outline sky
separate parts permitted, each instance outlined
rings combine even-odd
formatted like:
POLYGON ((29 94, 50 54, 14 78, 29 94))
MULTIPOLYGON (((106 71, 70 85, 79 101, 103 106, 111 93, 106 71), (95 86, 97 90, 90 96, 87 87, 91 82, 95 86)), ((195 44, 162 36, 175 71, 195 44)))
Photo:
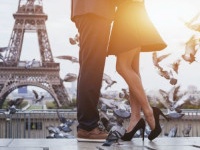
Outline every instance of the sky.
MULTIPOLYGON (((169 64, 178 58, 180 58, 184 51, 185 42, 194 34, 199 34, 191 30, 184 26, 183 22, 189 20, 200 11, 200 0, 146 0, 145 5, 150 18, 164 40, 168 46, 157 54, 160 55, 171 53, 169 57, 162 61, 161 64, 165 69, 170 69, 169 64)), ((70 19, 70 0, 43 0, 44 11, 48 16, 46 23, 47 30, 51 48, 54 57, 61 55, 70 55, 78 58, 79 47, 75 45, 71 45, 69 42, 69 37, 74 37, 77 32, 77 30, 74 24, 70 19)), ((159 89, 168 90, 173 87, 165 78, 159 76, 152 62, 152 53, 141 53, 140 67, 142 82, 145 90, 155 90, 159 89)), ((17 12, 18 0, 1 0, 0 9, 0 47, 8 46, 14 23, 13 13, 17 12)), ((189 85, 193 85, 200 89, 200 53, 198 52, 196 57, 199 62, 195 62, 191 64, 181 61, 179 72, 175 77, 179 80, 177 84, 186 90, 189 85)), ((22 50, 21 60, 32 60, 34 57, 37 61, 40 59, 36 33, 25 33, 25 35, 22 50)), ((121 76, 116 71, 115 65, 116 61, 115 56, 110 56, 106 58, 105 73, 112 77, 112 79, 118 81, 109 90, 120 90, 123 88, 127 88, 127 85, 121 76)), ((55 58, 54 61, 60 63, 60 75, 62 79, 67 73, 74 73, 78 74, 79 66, 78 64, 73 64, 69 61, 60 60, 55 58)), ((66 83, 66 86, 70 87, 72 83, 66 83)), ((103 87, 107 84, 103 83, 103 87)))

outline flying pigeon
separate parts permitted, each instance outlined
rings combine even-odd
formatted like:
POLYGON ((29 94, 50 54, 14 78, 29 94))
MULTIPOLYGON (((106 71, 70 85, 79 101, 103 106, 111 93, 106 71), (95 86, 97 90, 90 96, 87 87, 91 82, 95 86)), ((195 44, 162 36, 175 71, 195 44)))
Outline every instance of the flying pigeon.
POLYGON ((173 87, 169 92, 164 91, 160 89, 159 91, 163 98, 164 99, 159 99, 159 100, 164 106, 165 107, 166 107, 168 111, 166 115, 168 118, 173 119, 178 119, 183 117, 184 116, 183 112, 182 114, 180 108, 188 99, 189 95, 187 94, 186 94, 182 96, 178 99, 175 98, 179 97, 177 95, 179 87, 180 88, 178 85, 177 87, 173 87))
POLYGON ((14 106, 13 105, 17 107, 23 102, 24 98, 16 98, 18 99, 8 101, 8 105, 10 106, 14 106))
POLYGON ((160 65, 159 67, 159 62, 160 62, 164 59, 168 57, 170 55, 172 55, 170 53, 162 55, 158 57, 157 54, 157 52, 153 52, 152 55, 153 62, 154 66, 158 67, 159 69, 160 65))
POLYGON ((114 84, 117 83, 117 82, 111 79, 111 77, 104 73, 103 76, 103 82, 104 80, 107 84, 107 86, 105 87, 105 91, 106 90, 114 84))
POLYGON ((194 63, 192 62, 196 61, 196 57, 195 56, 197 52, 198 48, 197 49, 197 45, 200 45, 200 41, 199 38, 197 38, 194 34, 186 43, 185 48, 185 52, 182 56, 182 58, 186 61, 190 63, 188 64, 194 63))
POLYGON ((32 68, 33 64, 35 63, 35 59, 31 60, 33 61, 27 61, 25 65, 25 68, 28 69, 32 68))
POLYGON ((70 36, 69 41, 71 45, 76 45, 76 43, 79 47, 79 34, 76 34, 74 38, 71 38, 70 36))
POLYGON ((66 74, 63 80, 65 82, 73 82, 77 80, 77 75, 73 73, 70 73, 66 74))
POLYGON ((198 23, 195 24, 194 22, 200 17, 200 12, 199 12, 189 21, 184 23, 189 29, 200 32, 200 24, 198 23))
POLYGON ((0 53, 4 52, 10 48, 8 47, 0 47, 0 53))
POLYGON ((175 74, 178 74, 179 64, 180 66, 181 59, 177 59, 177 60, 173 62, 170 66, 173 70, 175 72, 177 73, 175 74))
POLYGON ((34 98, 35 103, 41 102, 44 98, 43 94, 40 98, 38 94, 35 90, 32 90, 32 91, 34 95, 35 99, 34 98))
POLYGON ((73 63, 79 63, 79 62, 78 58, 77 58, 73 56, 65 55, 61 55, 63 56, 58 56, 55 58, 61 59, 68 60, 72 62, 73 63))
POLYGON ((170 79, 170 73, 162 68, 163 67, 158 66, 160 67, 157 67, 158 74, 162 77, 163 77, 168 80, 170 79))

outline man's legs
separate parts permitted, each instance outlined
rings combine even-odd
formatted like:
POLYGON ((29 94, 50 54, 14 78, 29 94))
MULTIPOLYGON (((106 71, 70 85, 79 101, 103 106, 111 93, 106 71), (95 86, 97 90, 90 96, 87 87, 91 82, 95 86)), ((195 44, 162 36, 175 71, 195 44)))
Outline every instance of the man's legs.
POLYGON ((98 126, 99 117, 99 113, 97 107, 98 102, 99 100, 100 90, 102 83, 102 78, 104 69, 107 47, 109 38, 111 22, 103 18, 93 15, 84 15, 76 18, 75 22, 79 32, 80 36, 80 47, 79 58, 80 66, 78 82, 77 93, 77 118, 79 123, 78 128, 88 131, 92 130, 98 126))

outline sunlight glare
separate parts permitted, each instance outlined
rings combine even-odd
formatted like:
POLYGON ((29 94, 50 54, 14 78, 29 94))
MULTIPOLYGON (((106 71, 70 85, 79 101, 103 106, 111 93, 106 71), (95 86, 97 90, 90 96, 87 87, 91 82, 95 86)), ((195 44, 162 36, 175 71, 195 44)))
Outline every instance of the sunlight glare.
POLYGON ((178 22, 181 23, 188 21, 197 13, 197 10, 195 8, 195 3, 191 3, 191 1, 185 0, 146 0, 145 3, 146 8, 149 15, 149 16, 155 25, 159 27, 162 26, 162 27, 166 27, 170 25, 176 26, 178 22))

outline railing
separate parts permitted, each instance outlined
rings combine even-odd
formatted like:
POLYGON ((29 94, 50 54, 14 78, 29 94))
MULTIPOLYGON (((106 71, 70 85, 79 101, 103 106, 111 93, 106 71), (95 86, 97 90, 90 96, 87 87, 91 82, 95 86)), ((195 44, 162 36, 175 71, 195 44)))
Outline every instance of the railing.
MULTIPOLYGON (((4 110, 0 110, 0 138, 45 138, 49 135, 48 130, 45 128, 50 125, 56 126, 60 125, 60 122, 58 118, 56 110, 36 110, 20 112, 20 111, 15 114, 11 115, 5 115, 4 110)), ((167 122, 164 118, 160 117, 160 123, 163 128, 162 127, 162 132, 160 135, 160 137, 166 136, 166 133, 170 133, 169 132, 172 127, 177 126, 178 130, 177 131, 176 137, 182 137, 184 136, 182 132, 183 129, 189 125, 191 125, 191 130, 189 136, 192 137, 200 137, 200 112, 199 112, 195 110, 184 110, 185 115, 180 119, 174 119, 167 122)), ((72 110, 59 110, 59 113, 64 117, 68 119, 76 119, 76 111, 72 110)), ((75 122, 71 128, 72 130, 69 134, 76 136, 76 131, 77 121, 75 121, 75 122)), ((128 124, 129 120, 125 120, 124 127, 128 124)))
MULTIPOLYGON (((46 138, 49 134, 47 129, 45 128, 50 125, 57 126, 61 124, 58 118, 56 110, 32 110, 34 111, 18 112, 16 114, 10 115, 6 115, 3 113, 0 114, 0 138, 46 138)), ((59 110, 59 113, 64 117, 68 119, 75 119, 76 117, 76 112, 71 110, 59 110)), ((76 121, 72 127, 71 126, 72 131, 70 134, 74 135, 76 132, 76 121)))

